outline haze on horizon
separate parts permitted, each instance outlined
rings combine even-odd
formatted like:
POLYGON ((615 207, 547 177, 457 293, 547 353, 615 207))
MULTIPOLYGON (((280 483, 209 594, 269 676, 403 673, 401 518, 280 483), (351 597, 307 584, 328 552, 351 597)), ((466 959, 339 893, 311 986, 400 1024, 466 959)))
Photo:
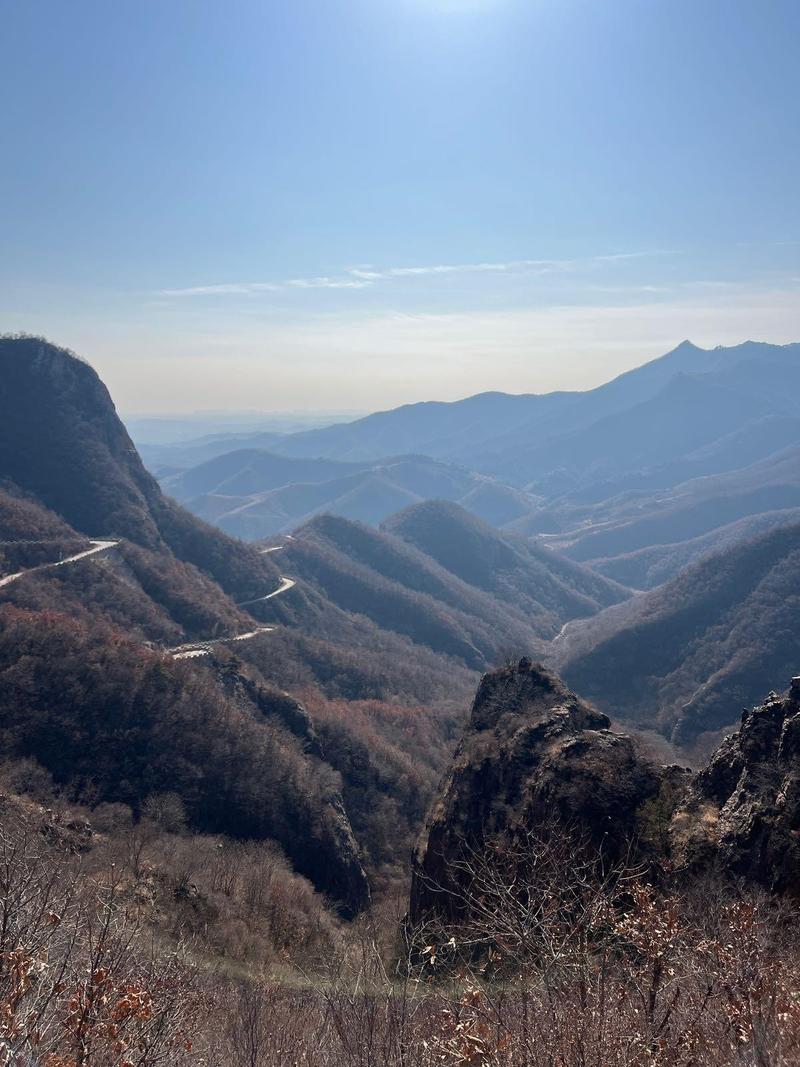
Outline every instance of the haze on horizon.
POLYGON ((795 186, 800 156, 800 79, 796 62, 800 7, 792 0, 757 5, 743 0, 591 3, 587 0, 269 0, 80 3, 41 0, 4 6, 3 137, 12 165, 0 172, 3 223, 0 265, 0 330, 39 332, 87 357, 107 382, 120 409, 131 412, 373 410, 425 399, 451 400, 486 390, 533 392, 592 387, 689 339, 704 347, 753 339, 781 343, 800 340, 800 210, 795 186))

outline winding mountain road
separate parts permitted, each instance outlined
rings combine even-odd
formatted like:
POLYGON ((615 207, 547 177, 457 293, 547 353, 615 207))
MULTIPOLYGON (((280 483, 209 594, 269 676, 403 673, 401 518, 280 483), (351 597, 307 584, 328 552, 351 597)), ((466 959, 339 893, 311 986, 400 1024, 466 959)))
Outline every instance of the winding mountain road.
MULTIPOLYGON (((0 589, 8 586, 29 574, 74 564, 107 551, 120 545, 118 540, 103 540, 89 539, 91 547, 62 560, 38 565, 0 578, 0 589)), ((189 643, 166 650, 176 660, 197 658, 210 655, 215 645, 246 641, 274 630, 275 626, 261 626, 251 631, 238 635, 211 640, 189 643)), ((281 575, 281 584, 277 589, 261 597, 244 602, 236 606, 245 607, 270 600, 286 592, 296 585, 296 581, 281 575)), ((261 550, 265 554, 281 550, 284 546, 280 545, 261 550)))
POLYGON ((266 626, 237 636, 220 638, 210 641, 206 641, 187 644, 168 650, 169 654, 176 660, 192 659, 210 655, 216 645, 246 641, 265 633, 272 632, 276 627, 266 626))
POLYGON ((69 565, 117 547, 119 540, 89 540, 92 547, 65 559, 56 562, 43 564, 0 578, 0 588, 7 586, 27 575, 41 571, 69 565))
MULTIPOLYGON (((262 626, 243 634, 206 641, 187 644, 168 650, 174 659, 178 660, 199 658, 205 656, 210 655, 216 645, 246 641, 274 630, 275 626, 262 626)), ((261 597, 237 604, 238 607, 245 607, 268 601, 285 593, 297 584, 295 580, 281 575, 281 583, 277 589, 261 597)), ((279 545, 260 550, 260 554, 270 554, 281 550, 285 546, 279 545)), ((287 534, 287 540, 293 540, 292 536, 287 534)))
POLYGON ((244 607, 270 600, 286 592, 297 584, 295 580, 281 575, 281 584, 276 590, 261 597, 237 604, 238 607, 244 607))
MULTIPOLYGON (((246 641, 265 633, 273 632, 275 626, 263 626, 243 634, 206 641, 185 644, 168 650, 175 660, 199 658, 203 656, 210 655, 216 645, 246 641)), ((281 576, 281 585, 274 591, 261 597, 236 605, 240 607, 257 604, 274 598, 286 592, 297 584, 295 580, 281 576)))

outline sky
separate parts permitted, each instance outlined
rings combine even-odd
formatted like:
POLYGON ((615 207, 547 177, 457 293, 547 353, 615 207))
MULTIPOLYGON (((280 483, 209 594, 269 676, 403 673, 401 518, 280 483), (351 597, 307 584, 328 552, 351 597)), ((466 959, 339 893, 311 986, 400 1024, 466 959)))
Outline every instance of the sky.
POLYGON ((528 392, 591 387, 690 338, 704 347, 753 339, 782 343, 800 340, 800 4, 795 0, 221 0, 0 0, 3 47, 0 68, 0 330, 37 332, 84 355, 101 373, 122 412, 375 410, 424 399, 454 399, 489 389, 528 392))

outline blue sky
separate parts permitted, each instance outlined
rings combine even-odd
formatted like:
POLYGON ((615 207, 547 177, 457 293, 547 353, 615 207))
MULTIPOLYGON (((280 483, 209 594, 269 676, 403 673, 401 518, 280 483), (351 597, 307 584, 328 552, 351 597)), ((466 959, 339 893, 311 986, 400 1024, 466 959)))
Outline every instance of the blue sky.
POLYGON ((800 5, 794 0, 220 0, 0 0, 3 30, 0 196, 0 325, 45 334, 82 352, 99 368, 123 410, 373 408, 426 398, 451 399, 487 388, 527 391, 590 386, 689 337, 707 345, 752 337, 779 342, 800 339, 800 73, 800 5))

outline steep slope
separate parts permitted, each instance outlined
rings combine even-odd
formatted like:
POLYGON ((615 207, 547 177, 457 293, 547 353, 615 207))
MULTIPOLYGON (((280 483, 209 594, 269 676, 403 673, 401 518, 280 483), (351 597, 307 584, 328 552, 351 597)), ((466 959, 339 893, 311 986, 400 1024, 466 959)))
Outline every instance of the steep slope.
POLYGON ((472 669, 482 669, 498 660, 508 648, 526 650, 541 648, 540 625, 520 611, 497 603, 491 596, 462 581, 431 559, 396 537, 338 517, 323 515, 298 530, 282 551, 282 560, 291 573, 302 578, 304 587, 311 587, 342 610, 372 619, 383 631, 399 633, 438 653, 460 659, 472 669))
POLYGON ((91 802, 126 803, 139 812, 147 798, 168 793, 180 796, 192 826, 200 831, 279 841, 296 867, 352 916, 368 902, 368 886, 332 771, 314 755, 313 737, 303 722, 303 710, 256 679, 239 678, 233 690, 233 671, 219 685, 211 675, 153 652, 96 623, 89 627, 53 612, 38 614, 0 606, 0 715, 3 725, 2 758, 35 758, 71 796, 91 798, 91 802))
POLYGON ((142 466, 97 375, 74 356, 45 342, 25 338, 2 341, 0 407, 2 489, 0 493, 0 529, 8 542, 0 583, 0 761, 35 758, 54 776, 65 798, 91 805, 99 800, 142 805, 153 793, 178 792, 195 829, 279 841, 294 865, 350 915, 364 905, 367 893, 360 859, 369 856, 371 876, 392 878, 418 827, 436 773, 411 774, 396 738, 424 720, 433 758, 442 761, 459 709, 451 706, 473 679, 466 666, 337 607, 314 589, 282 579, 273 553, 262 553, 209 528, 166 498, 142 466), (303 709, 273 687, 303 692, 326 720, 325 734, 336 741, 328 763, 319 744, 295 731, 303 709), (377 747, 364 749, 364 711, 352 720, 336 705, 340 700, 373 701, 377 747), (165 650, 191 641, 198 657, 178 661, 165 650), (340 789, 345 788, 362 836, 356 844, 340 789), (50 425, 59 455, 37 428, 50 425), (373 802, 380 785, 390 797, 373 802), (252 616, 274 625, 262 630, 252 616), (105 533, 102 546, 88 542, 105 533), (393 701, 391 717, 382 701, 393 701))
POLYGON ((501 533, 457 505, 439 501, 429 501, 403 511, 386 522, 384 529, 422 551, 464 582, 488 593, 524 612, 541 636, 553 636, 567 620, 596 613, 602 607, 622 601, 629 595, 627 590, 554 553, 528 542, 501 533))
POLYGON ((35 500, 8 485, 6 490, 0 489, 0 579, 13 573, 48 562, 55 561, 89 547, 89 541, 75 531, 53 512, 43 507, 35 500))
POLYGON ((754 703, 774 679, 793 675, 800 652, 800 524, 777 529, 706 558, 661 587, 587 621, 572 625, 551 654, 566 680, 603 709, 646 726, 655 726, 681 744, 693 743, 700 735, 732 726, 742 706, 754 703))
POLYGON ((146 471, 117 415, 107 390, 93 369, 70 353, 37 338, 0 338, 0 479, 9 480, 59 515, 76 530, 91 537, 123 538, 149 551, 172 555, 201 569, 237 600, 244 600, 280 580, 270 560, 202 523, 163 496, 155 480, 146 471))

